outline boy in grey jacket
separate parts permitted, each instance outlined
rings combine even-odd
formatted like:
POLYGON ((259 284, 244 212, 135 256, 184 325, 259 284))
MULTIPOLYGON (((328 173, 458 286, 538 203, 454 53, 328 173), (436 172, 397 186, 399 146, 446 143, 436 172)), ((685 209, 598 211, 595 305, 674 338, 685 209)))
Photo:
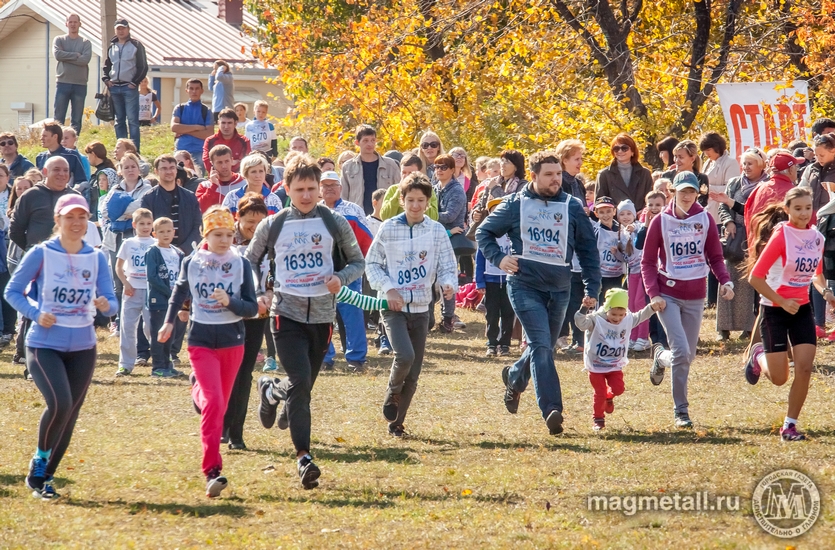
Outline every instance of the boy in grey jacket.
POLYGON ((353 232, 345 218, 323 206, 318 206, 321 171, 313 158, 306 154, 295 157, 285 171, 285 183, 291 203, 289 207, 261 222, 257 228, 246 252, 257 280, 261 280, 261 261, 272 250, 274 257, 274 296, 271 308, 271 329, 278 357, 289 376, 281 380, 266 376, 261 377, 258 384, 261 401, 259 414, 262 425, 269 429, 275 424, 278 402, 286 401, 278 422, 281 429, 289 427, 297 455, 299 476, 304 489, 317 488, 320 471, 310 457, 310 395, 330 341, 335 314, 336 296, 340 289, 361 276, 366 264, 353 232), (278 220, 283 224, 274 242, 270 242, 270 228, 278 220))

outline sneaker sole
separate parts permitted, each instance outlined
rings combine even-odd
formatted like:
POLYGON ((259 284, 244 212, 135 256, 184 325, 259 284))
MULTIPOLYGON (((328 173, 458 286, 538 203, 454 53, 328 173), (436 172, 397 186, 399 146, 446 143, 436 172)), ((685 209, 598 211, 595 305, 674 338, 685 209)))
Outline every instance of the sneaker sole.
POLYGON ((651 383, 656 386, 660 385, 663 381, 665 373, 665 368, 660 365, 658 361, 657 354, 654 354, 651 369, 649 374, 651 383))
POLYGON ((210 498, 215 498, 220 496, 221 492, 226 489, 228 485, 228 481, 224 477, 219 477, 212 481, 207 485, 206 496, 210 498))
POLYGON ((308 490, 316 488, 319 484, 318 480, 321 476, 321 472, 318 468, 314 468, 306 470, 304 475, 301 478, 301 483, 304 489, 308 490))
POLYGON ((760 375, 755 375, 753 371, 753 363, 755 355, 753 349, 745 366, 744 373, 747 382, 751 385, 755 385, 759 382, 760 375))
MULTIPOLYGON (((515 402, 509 402, 506 400, 504 401, 507 411, 512 414, 516 414, 518 410, 519 398, 518 400, 518 396, 515 402)), ((502 371, 502 379, 505 387, 507 390, 509 378, 509 367, 504 367, 502 371)))
POLYGON ((390 404, 388 405, 384 403, 382 409, 383 415, 385 420, 389 422, 396 422, 399 410, 399 405, 397 406, 390 404))
POLYGON ((275 423, 276 417, 275 409, 277 409, 277 404, 274 406, 270 405, 265 393, 265 388, 269 388, 268 387, 264 380, 270 377, 260 377, 258 384, 259 397, 261 402, 259 406, 259 419, 263 427, 267 429, 272 428, 275 423), (269 414, 261 414, 265 409, 265 405, 270 407, 269 414))
POLYGON ((546 420, 546 424, 548 427, 551 435, 557 435, 563 433, 563 414, 555 410, 551 412, 546 420))

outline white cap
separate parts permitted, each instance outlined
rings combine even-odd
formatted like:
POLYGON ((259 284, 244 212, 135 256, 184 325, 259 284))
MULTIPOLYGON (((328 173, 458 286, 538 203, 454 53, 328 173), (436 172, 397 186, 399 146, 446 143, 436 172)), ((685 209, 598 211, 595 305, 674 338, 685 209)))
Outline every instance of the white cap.
POLYGON ((337 172, 333 171, 326 171, 324 172, 323 172, 320 178, 320 182, 326 181, 327 180, 331 180, 339 182, 340 178, 337 172))

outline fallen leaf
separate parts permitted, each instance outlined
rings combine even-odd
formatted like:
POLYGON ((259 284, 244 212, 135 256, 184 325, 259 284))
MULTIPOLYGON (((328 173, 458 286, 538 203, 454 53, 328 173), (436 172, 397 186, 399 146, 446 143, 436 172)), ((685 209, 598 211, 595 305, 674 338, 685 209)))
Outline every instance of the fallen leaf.
POLYGON ((551 507, 551 505, 549 501, 546 501, 545 505, 546 511, 549 511, 551 507))
POLYGON ((334 529, 323 528, 321 531, 321 533, 334 533, 339 532, 342 530, 338 528, 334 529))
POLYGON ((255 515, 260 517, 265 515, 263 514, 265 514, 263 510, 256 510, 255 513, 255 515))
POLYGON ((262 469, 262 472, 267 473, 274 471, 275 471, 275 466, 273 465, 268 465, 262 469))
POLYGON ((468 489, 464 489, 461 493, 462 496, 468 496, 472 494, 472 490, 468 489))
POLYGON ((336 442, 340 443, 344 443, 345 441, 345 439, 341 437, 337 437, 335 438, 336 442))

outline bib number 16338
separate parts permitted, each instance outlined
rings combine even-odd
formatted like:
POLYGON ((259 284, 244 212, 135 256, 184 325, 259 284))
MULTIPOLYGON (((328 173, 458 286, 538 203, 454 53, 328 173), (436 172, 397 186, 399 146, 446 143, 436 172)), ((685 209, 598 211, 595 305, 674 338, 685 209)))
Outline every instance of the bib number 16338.
POLYGON ((309 252, 307 253, 292 254, 284 257, 285 270, 290 271, 295 271, 299 269, 308 269, 323 266, 323 257, 322 252, 309 252))

